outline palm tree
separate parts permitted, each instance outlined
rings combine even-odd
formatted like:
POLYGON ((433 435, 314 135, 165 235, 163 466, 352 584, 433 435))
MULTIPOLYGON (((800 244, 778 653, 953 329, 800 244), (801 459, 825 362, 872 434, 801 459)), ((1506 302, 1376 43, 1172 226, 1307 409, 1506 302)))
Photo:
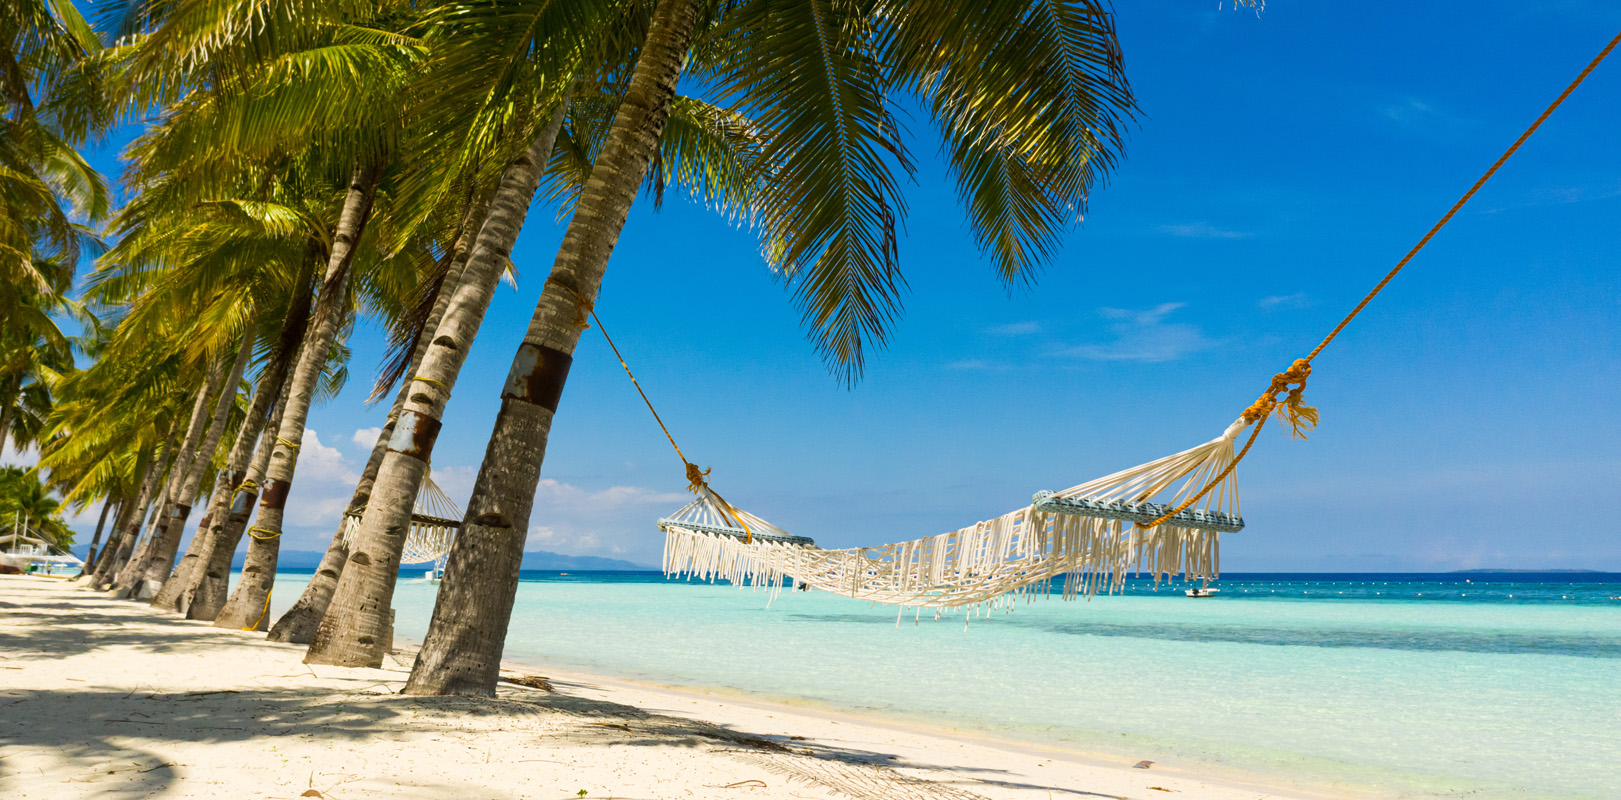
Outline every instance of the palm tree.
POLYGON ((7 529, 18 530, 46 542, 53 548, 65 552, 71 548, 75 534, 67 527, 63 514, 64 505, 60 499, 53 496, 34 471, 14 466, 0 468, 0 530, 7 529))
MULTIPOLYGON (((350 102, 357 80, 376 96, 408 71, 412 47, 383 28, 363 27, 390 9, 360 4, 296 3, 243 30, 236 16, 206 4, 164 5, 137 22, 148 30, 129 62, 138 105, 180 110, 149 140, 150 170, 181 168, 206 177, 214 149, 237 159, 267 159, 301 144, 300 178, 317 190, 324 174, 345 173, 336 222, 328 224, 320 254, 325 265, 304 345, 294 365, 278 428, 271 432, 272 450, 250 551, 276 547, 308 413, 330 353, 348 316, 354 262, 388 165, 387 152, 400 116, 395 104, 350 102), (330 118, 309 110, 353 109, 347 125, 335 125, 330 118), (290 107, 307 121, 302 125, 282 125, 290 107), (311 136, 310 118, 326 123, 311 136)), ((267 595, 275 573, 271 569, 242 582, 217 623, 235 625, 267 595)), ((235 4, 252 15, 258 2, 235 4)))
POLYGON ((56 297, 71 283, 72 274, 83 248, 95 238, 81 225, 104 217, 111 197, 105 182, 73 148, 86 132, 85 105, 97 105, 93 90, 94 71, 85 67, 101 46, 92 30, 72 4, 39 0, 15 0, 0 7, 0 319, 15 320, 32 305, 53 311, 56 297))
MULTIPOLYGON (((436 56, 428 61, 425 94, 454 121, 425 123, 423 130, 464 129, 468 152, 481 152, 492 128, 525 129, 500 115, 515 107, 550 108, 550 118, 506 165, 454 288, 437 326, 424 332, 410 377, 401 389, 397 428, 391 415, 390 433, 411 444, 395 448, 379 438, 376 480, 367 487, 369 496, 357 540, 368 558, 349 562, 336 539, 287 626, 272 636, 285 641, 311 640, 310 662, 373 665, 381 660, 387 614, 371 612, 355 617, 352 608, 387 609, 392 595, 411 509, 428 469, 426 458, 450 393, 537 190, 549 181, 549 195, 558 200, 582 186, 590 173, 591 132, 613 105, 595 101, 598 95, 618 92, 608 67, 584 72, 584 55, 625 48, 610 35, 628 25, 635 28, 634 8, 610 4, 520 3, 507 7, 446 5, 426 41, 436 46, 436 56), (557 148, 565 120, 573 119, 572 147, 557 148), (323 617, 327 593, 343 600, 343 611, 323 617), (513 77, 526 72, 528 87, 513 77), (309 640, 311 623, 321 621, 309 640)), ((719 205, 736 202, 752 185, 743 163, 749 150, 745 121, 703 102, 687 101, 680 108, 688 136, 672 137, 659 178, 684 184, 719 205)), ((623 52, 608 64, 624 63, 623 52)))
POLYGON ((858 4, 826 0, 792 3, 755 0, 717 6, 698 0, 669 0, 657 6, 623 101, 580 199, 514 365, 463 526, 453 546, 428 632, 405 691, 414 694, 492 694, 546 444, 581 326, 576 322, 596 297, 613 247, 648 168, 685 66, 765 130, 769 140, 762 157, 769 174, 751 211, 773 265, 795 291, 813 342, 837 375, 850 382, 861 375, 866 344, 879 343, 900 309, 895 224, 904 207, 890 164, 911 169, 887 107, 893 95, 909 91, 927 109, 939 129, 977 238, 1006 282, 1026 281, 1074 220, 1120 148, 1120 127, 1132 107, 1108 10, 1094 1, 977 3, 941 0, 858 4))

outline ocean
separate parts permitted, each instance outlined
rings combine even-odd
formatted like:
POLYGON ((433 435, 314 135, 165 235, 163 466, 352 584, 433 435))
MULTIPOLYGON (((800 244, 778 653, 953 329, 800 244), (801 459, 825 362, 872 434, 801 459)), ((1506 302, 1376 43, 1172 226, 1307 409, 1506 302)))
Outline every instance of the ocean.
MULTIPOLYGON (((764 591, 671 580, 652 572, 525 572, 505 649, 509 659, 665 684, 702 686, 1157 762, 1194 771, 1263 777, 1275 784, 1395 797, 1621 798, 1621 574, 1583 573, 1396 575, 1227 575, 1216 598, 1187 599, 1181 583, 1157 587, 1134 579, 1121 594, 1068 603, 1054 597, 1021 604, 1013 611, 935 619, 820 592, 784 592, 768 604, 764 591)), ((395 596, 397 636, 421 641, 436 589, 408 569, 395 596)), ((292 605, 309 573, 278 574, 272 614, 292 605)))

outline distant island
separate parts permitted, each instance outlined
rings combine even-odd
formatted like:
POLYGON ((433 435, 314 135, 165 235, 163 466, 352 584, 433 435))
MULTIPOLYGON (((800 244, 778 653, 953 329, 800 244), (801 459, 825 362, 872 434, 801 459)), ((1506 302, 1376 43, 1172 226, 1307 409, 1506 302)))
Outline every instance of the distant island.
POLYGON ((1470 569, 1466 570, 1456 570, 1447 574, 1604 574, 1603 570, 1579 569, 1470 569))

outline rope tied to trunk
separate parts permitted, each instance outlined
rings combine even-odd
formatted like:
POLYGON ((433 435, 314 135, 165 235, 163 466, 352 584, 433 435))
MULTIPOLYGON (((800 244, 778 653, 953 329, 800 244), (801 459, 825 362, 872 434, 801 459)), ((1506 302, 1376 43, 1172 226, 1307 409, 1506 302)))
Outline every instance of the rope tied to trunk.
MULTIPOLYGON (((430 384, 438 388, 448 396, 451 392, 451 388, 449 384, 440 380, 418 374, 413 376, 411 380, 430 384)), ((390 414, 387 421, 392 422, 397 422, 397 416, 390 414)))
POLYGON ((247 530, 247 534, 253 539, 262 541, 266 541, 279 538, 281 534, 280 530, 274 531, 257 525, 253 525, 247 530), (267 535, 258 535, 262 533, 267 535))
POLYGON ((590 327, 589 316, 594 318, 594 302, 583 293, 554 276, 548 276, 543 284, 557 287, 572 297, 576 313, 576 318, 572 325, 578 329, 583 330, 590 327))
POLYGON ((289 449, 297 450, 301 447, 301 443, 293 442, 277 435, 276 442, 279 444, 289 449))
POLYGON ((241 628, 245 631, 256 631, 263 622, 267 615, 273 589, 266 591, 266 597, 264 607, 259 618, 249 627, 241 628))

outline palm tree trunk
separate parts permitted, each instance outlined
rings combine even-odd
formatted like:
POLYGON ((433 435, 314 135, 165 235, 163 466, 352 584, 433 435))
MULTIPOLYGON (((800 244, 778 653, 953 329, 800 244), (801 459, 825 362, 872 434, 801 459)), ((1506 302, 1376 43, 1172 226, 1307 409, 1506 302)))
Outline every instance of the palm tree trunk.
MULTIPOLYGON (((183 484, 167 529, 164 534, 168 541, 165 549, 155 555, 145 574, 147 585, 142 591, 153 594, 152 607, 173 609, 184 581, 175 581, 172 591, 164 592, 171 579, 170 571, 174 569, 177 546, 204 475, 212 465, 230 412, 234 408, 238 387, 251 355, 256 334, 255 322, 249 321, 234 362, 217 397, 213 415, 196 459, 183 484)), ((192 544, 197 545, 204 537, 205 526, 200 525, 198 532, 194 534, 192 544)))
POLYGON ((79 577, 82 577, 90 572, 96 559, 98 549, 107 519, 110 507, 117 501, 114 495, 110 493, 104 499, 103 505, 98 518, 98 524, 88 549, 84 563, 79 577))
POLYGON ((15 406, 19 396, 20 386, 22 379, 21 375, 7 376, 5 390, 0 396, 0 455, 3 455, 9 435, 11 422, 15 406))
POLYGON ((166 439, 161 452, 161 459, 155 459, 146 473, 135 503, 122 512, 126 515, 118 547, 113 552, 113 557, 100 566, 90 584, 91 588, 99 589, 109 583, 132 551, 140 532, 141 523, 162 479, 174 457, 175 440, 178 434, 171 421, 169 428, 164 435, 166 439))
POLYGON ((193 467, 209 418, 207 402, 223 383, 225 368, 222 355, 213 362, 194 403, 185 440, 172 468, 166 491, 160 497, 160 509, 155 528, 140 551, 119 574, 116 586, 121 596, 139 595, 145 583, 146 573, 153 561, 167 548, 171 554, 180 532, 169 533, 180 490, 193 467))
POLYGON ((493 696, 519 574, 520 562, 551 424, 583 326, 583 308, 597 295, 609 258, 657 147, 703 2, 699 0, 666 0, 658 4, 631 81, 575 211, 507 381, 493 433, 461 528, 450 553, 430 625, 404 692, 416 695, 459 694, 493 696))
MULTIPOLYGON (((262 479, 269 457, 268 448, 253 475, 254 484, 248 483, 257 445, 268 425, 272 432, 279 423, 279 416, 271 416, 272 407, 280 408, 289 369, 295 360, 309 325, 310 293, 300 291, 289 309, 271 358, 261 372, 250 408, 240 428, 225 470, 218 477, 207 515, 209 521, 194 538, 201 541, 186 557, 196 562, 180 583, 174 609, 192 619, 213 621, 227 601, 230 567, 257 494, 258 481, 262 479), (241 517, 231 514, 234 497, 243 492, 241 517)), ((295 286, 306 286, 314 261, 307 259, 296 279, 295 286)))
POLYGON ((370 213, 381 170, 377 167, 356 165, 334 237, 326 271, 316 303, 308 339, 298 359, 275 438, 257 520, 253 529, 242 580, 216 621, 216 626, 267 630, 269 597, 274 581, 285 503, 296 470, 297 450, 303 438, 309 409, 336 335, 343 320, 349 274, 356 247, 370 213), (259 568, 250 578, 247 568, 251 566, 259 568))
POLYGON ((306 663, 380 667, 390 636, 392 596, 416 495, 429 470, 428 461, 450 392, 491 300, 500 275, 516 241, 566 115, 566 98, 528 149, 505 169, 455 292, 434 333, 417 373, 409 378, 406 402, 380 467, 354 547, 355 552, 343 569, 326 612, 313 636, 306 663))
POLYGON ((120 545, 131 514, 139 502, 140 492, 145 483, 150 472, 156 468, 154 457, 156 449, 155 445, 146 445, 138 452, 135 467, 132 476, 138 477, 140 482, 136 484, 133 494, 124 497, 120 500, 118 512, 114 517, 112 529, 108 535, 108 542, 100 553, 91 569, 77 581, 81 585, 94 587, 98 578, 106 573, 120 545))
POLYGON ((343 534, 351 514, 363 514, 368 503, 396 424, 413 382, 409 377, 415 374, 464 274, 471 236, 467 232, 483 221, 488 205, 487 198, 474 201, 474 207, 469 210, 452 251, 452 262, 414 345, 408 371, 402 379, 392 406, 344 514, 317 569, 298 600, 270 629, 268 638, 273 641, 308 645, 328 608, 339 578, 347 563, 349 550, 343 534))
POLYGON ((291 385, 291 381, 284 381, 268 421, 257 442, 257 447, 243 479, 231 495, 228 506, 223 513, 224 523, 203 580, 186 611, 188 619, 218 622, 228 609, 240 608, 232 613, 235 619, 254 619, 248 601, 239 601, 237 595, 244 592, 243 585, 252 580, 258 580, 267 569, 273 574, 279 555, 279 548, 255 547, 256 538, 251 538, 236 592, 227 597, 230 565, 250 519, 275 446, 275 431, 279 429, 291 385))

